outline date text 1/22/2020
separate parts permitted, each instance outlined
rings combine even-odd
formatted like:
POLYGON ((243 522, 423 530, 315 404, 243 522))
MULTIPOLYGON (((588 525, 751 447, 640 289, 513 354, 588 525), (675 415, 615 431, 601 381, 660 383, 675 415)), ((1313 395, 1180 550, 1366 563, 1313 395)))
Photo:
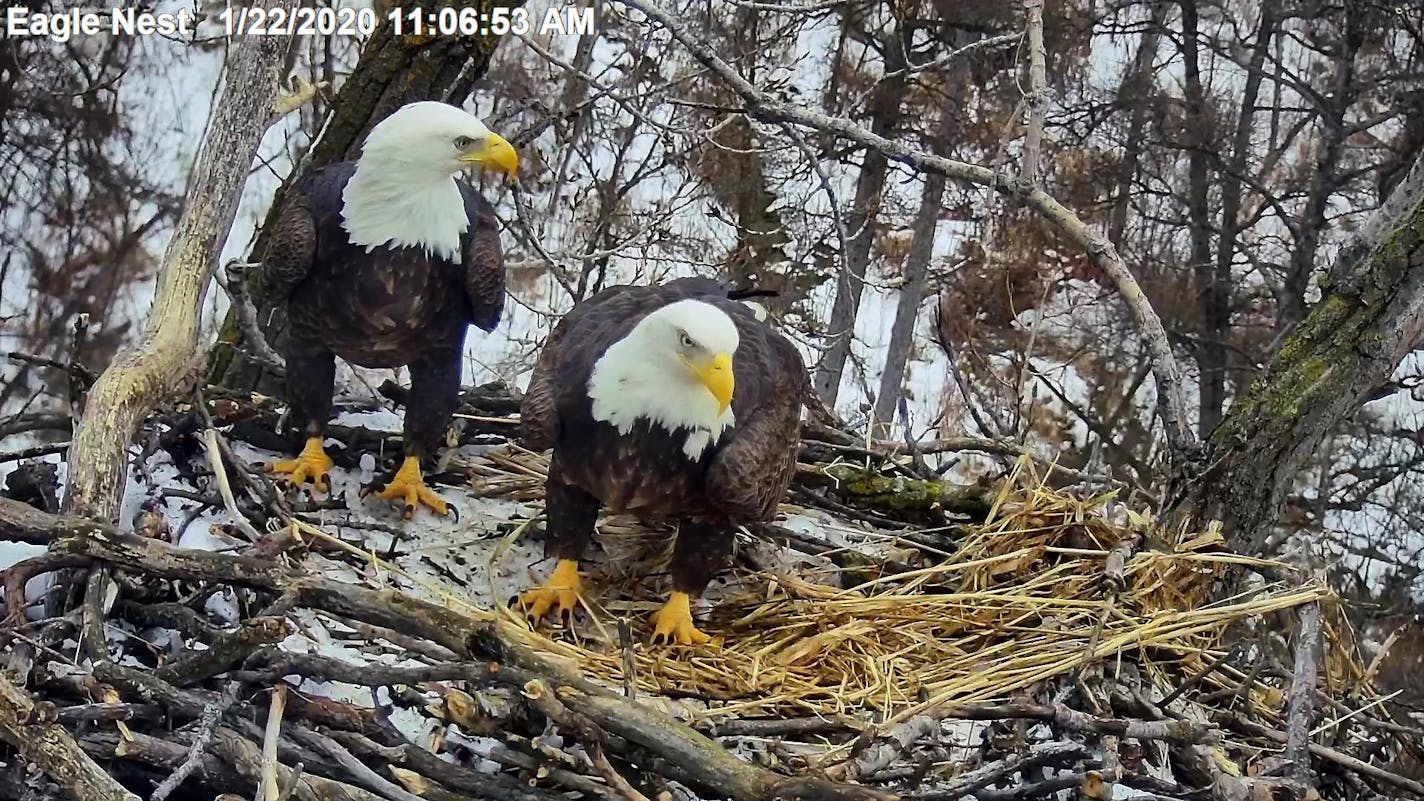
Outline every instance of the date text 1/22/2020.
POLYGON ((246 7, 230 5, 217 13, 217 19, 230 35, 348 35, 369 36, 383 19, 396 35, 436 36, 521 35, 585 35, 594 33, 596 22, 594 8, 554 7, 539 15, 524 8, 498 7, 483 9, 473 7, 409 8, 394 8, 381 15, 372 8, 300 7, 296 9, 246 7))

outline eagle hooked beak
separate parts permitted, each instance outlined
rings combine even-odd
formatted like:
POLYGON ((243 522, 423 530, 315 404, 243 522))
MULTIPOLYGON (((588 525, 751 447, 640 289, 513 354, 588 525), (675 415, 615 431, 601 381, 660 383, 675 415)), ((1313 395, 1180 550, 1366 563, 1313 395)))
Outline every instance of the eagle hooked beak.
POLYGON ((731 358, 727 353, 718 353, 705 364, 695 368, 695 372, 699 380, 717 400, 719 405, 718 409, 719 415, 725 413, 730 404, 734 389, 734 377, 731 358))
POLYGON ((510 143, 498 134, 490 133, 487 139, 480 145, 459 156, 461 162, 468 165, 478 165, 488 169, 493 169, 501 172, 512 178, 517 174, 519 161, 518 154, 510 143))

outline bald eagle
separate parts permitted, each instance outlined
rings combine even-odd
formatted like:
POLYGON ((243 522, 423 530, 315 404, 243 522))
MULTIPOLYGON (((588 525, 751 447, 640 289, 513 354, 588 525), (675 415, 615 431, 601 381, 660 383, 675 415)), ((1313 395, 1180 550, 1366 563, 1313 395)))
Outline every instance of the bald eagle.
POLYGON ((424 483, 420 462, 435 452, 457 405, 463 344, 470 323, 489 333, 500 321, 504 302, 504 264, 497 226, 491 207, 472 186, 455 176, 478 167, 514 176, 519 157, 511 145, 466 111, 438 102, 415 102, 399 109, 371 128, 358 161, 334 164, 307 173, 290 190, 278 215, 262 269, 268 294, 287 315, 290 330, 286 347, 287 391, 293 419, 305 427, 306 445, 296 458, 275 463, 268 468, 298 485, 310 480, 318 491, 326 491, 332 461, 323 450, 323 432, 331 411, 336 356, 362 367, 389 368, 408 365, 412 383, 403 424, 405 451, 403 464, 379 492, 381 498, 404 503, 404 516, 410 519, 419 503, 445 515, 448 505, 424 483))
POLYGON ((611 287, 575 305, 550 334, 540 354, 522 404, 522 440, 533 450, 553 449, 546 487, 546 556, 559 560, 546 584, 516 597, 532 626, 553 610, 570 620, 581 588, 578 563, 590 538, 600 508, 678 524, 671 565, 672 593, 653 619, 653 643, 701 644, 710 639, 693 625, 689 600, 702 592, 729 554, 737 525, 772 520, 795 470, 801 410, 811 389, 802 358, 794 346, 723 285, 709 279, 680 279, 656 287, 624 286, 611 287))

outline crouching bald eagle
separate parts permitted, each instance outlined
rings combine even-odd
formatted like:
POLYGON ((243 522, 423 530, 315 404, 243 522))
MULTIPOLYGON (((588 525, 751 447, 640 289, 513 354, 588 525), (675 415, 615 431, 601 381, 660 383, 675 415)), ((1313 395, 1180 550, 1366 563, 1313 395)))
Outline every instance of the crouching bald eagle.
POLYGON ((738 524, 771 520, 795 470, 802 405, 811 390, 804 363, 793 345, 723 285, 708 279, 681 279, 657 287, 612 286, 574 306, 551 332, 540 354, 522 404, 522 440, 533 450, 553 449, 546 487, 546 554, 559 560, 548 582, 515 598, 534 626, 551 610, 570 620, 581 588, 578 563, 592 534, 600 508, 679 524, 671 564, 672 594, 653 618, 653 643, 701 644, 710 639, 693 625, 689 600, 701 593, 728 556, 738 524))
POLYGON ((279 214, 262 270, 269 296, 285 307, 290 329, 285 355, 291 418, 306 427, 307 443, 297 458, 275 463, 268 469, 299 485, 308 480, 324 492, 333 463, 322 448, 323 432, 331 410, 336 356, 362 367, 388 368, 408 366, 412 382, 403 423, 406 458, 378 495, 404 504, 404 517, 411 518, 418 503, 445 515, 448 505, 424 484, 420 460, 435 453, 458 401, 462 350, 468 324, 490 333, 500 320, 504 302, 504 258, 492 209, 476 190, 455 176, 476 166, 514 176, 519 160, 512 146, 469 113, 439 102, 418 102, 403 106, 371 129, 358 161, 334 164, 308 173, 292 187, 279 214))

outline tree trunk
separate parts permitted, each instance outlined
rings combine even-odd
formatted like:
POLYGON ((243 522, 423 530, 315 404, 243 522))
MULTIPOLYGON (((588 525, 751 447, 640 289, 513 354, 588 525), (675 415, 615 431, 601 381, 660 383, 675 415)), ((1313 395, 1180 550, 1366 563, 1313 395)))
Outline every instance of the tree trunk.
MULTIPOLYGON (((851 237, 847 244, 848 253, 841 254, 842 269, 838 273, 837 290, 828 324, 829 345, 823 353, 815 371, 814 382, 817 393, 828 407, 834 407, 845 365, 848 359, 875 231, 875 226, 888 168, 888 156, 878 148, 867 148, 857 182, 852 208, 845 223, 851 237)), ((891 75, 878 83, 870 98, 871 130, 875 135, 890 138, 901 118, 901 105, 906 86, 903 57, 906 43, 901 29, 884 41, 885 71, 891 75)))
MULTIPOLYGON (((354 158, 365 135, 380 119, 407 103, 423 100, 438 100, 458 105, 467 99, 476 81, 484 75, 499 38, 491 35, 465 37, 395 36, 383 20, 366 46, 357 65, 336 96, 332 116, 304 163, 288 177, 276 194, 248 261, 260 261, 268 246, 266 231, 286 189, 303 171, 354 158)), ((281 394, 281 382, 260 364, 246 355, 235 314, 229 310, 208 360, 208 382, 231 388, 281 394)), ((285 336, 285 320, 266 315, 261 329, 270 343, 278 349, 285 336)), ((453 5, 483 9, 522 6, 522 0, 464 0, 453 5)), ((263 296, 256 269, 249 273, 248 290, 258 310, 270 309, 271 301, 263 296)), ((408 8, 439 8, 452 3, 420 0, 408 8)))
POLYGON ((1198 61, 1199 38, 1197 0, 1183 0, 1181 4, 1182 18, 1182 48, 1187 118, 1184 127, 1188 160, 1187 208, 1190 238, 1189 264, 1193 275, 1199 313, 1198 338, 1194 350, 1199 377, 1198 434, 1207 437, 1220 420, 1225 398, 1225 357, 1223 316, 1229 307, 1222 299, 1228 288, 1217 286, 1213 264, 1211 242, 1213 225, 1208 202, 1210 175, 1207 159, 1215 136, 1208 123, 1205 94, 1198 61))
MULTIPOLYGON (((930 173, 925 176, 919 207, 912 225, 912 239, 905 261, 905 282, 900 291, 870 430, 873 436, 880 436, 874 429, 879 426, 885 432, 893 429, 895 411, 903 394, 904 375, 914 340, 914 330, 927 289, 929 264, 932 259, 938 221, 942 211, 946 177, 937 173, 930 173)), ((952 138, 959 129, 958 116, 946 108, 942 111, 935 152, 941 154, 948 151, 952 138)), ((966 74, 962 68, 955 71, 953 85, 959 85, 958 79, 966 74)))
POLYGON ((912 240, 905 264, 905 284, 901 287, 874 412, 873 425, 887 431, 893 428, 895 410, 902 396, 905 371, 914 339, 914 330, 926 292, 929 263, 932 257, 936 231, 946 180, 943 175, 931 174, 926 177, 919 208, 912 229, 912 240))
MULTIPOLYGON (((135 346, 120 353, 89 391, 85 411, 74 433, 68 461, 70 468, 66 510, 112 522, 118 514, 127 468, 126 448, 143 417, 196 366, 198 325, 202 299, 218 252, 230 229, 240 195, 262 135, 273 118, 279 68, 287 40, 284 36, 239 38, 229 60, 224 90, 193 175, 197 176, 159 272, 153 303, 143 336, 135 346)), ((287 5, 279 0, 259 0, 257 7, 269 8, 287 5)))
POLYGON ((1324 436, 1352 413, 1387 379, 1424 332, 1424 157, 1417 158, 1408 175, 1347 246, 1322 284, 1322 296, 1282 345, 1266 371, 1233 405, 1212 437, 1208 472, 1198 477, 1177 506, 1201 519, 1221 519, 1236 548, 1248 553, 1262 553, 1283 501, 1324 436))
POLYGON ((1166 2, 1153 3, 1151 14, 1134 57, 1117 95, 1117 103, 1129 109, 1129 118, 1123 153, 1113 194, 1114 200, 1107 227, 1107 237, 1114 243, 1122 243, 1130 208, 1132 185, 1142 153, 1151 103, 1147 102, 1148 92, 1155 74, 1153 67, 1161 36, 1161 32, 1170 4, 1166 2))

